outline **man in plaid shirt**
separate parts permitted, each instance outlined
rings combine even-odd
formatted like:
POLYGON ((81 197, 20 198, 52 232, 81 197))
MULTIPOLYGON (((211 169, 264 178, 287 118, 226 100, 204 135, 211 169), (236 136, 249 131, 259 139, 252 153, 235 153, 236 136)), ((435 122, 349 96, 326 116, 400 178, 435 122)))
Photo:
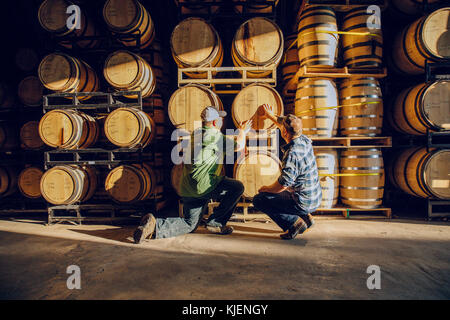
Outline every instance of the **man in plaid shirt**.
POLYGON ((281 239, 292 239, 304 232, 315 223, 310 212, 314 212, 319 206, 321 202, 322 194, 316 161, 313 151, 311 139, 302 134, 302 123, 300 119, 291 114, 284 117, 275 117, 269 104, 260 106, 260 116, 270 119, 280 128, 281 135, 287 144, 282 147, 283 154, 282 163, 282 173, 276 182, 269 186, 264 186, 259 189, 259 193, 254 197, 253 202, 255 208, 265 213, 286 232, 281 235, 281 239))

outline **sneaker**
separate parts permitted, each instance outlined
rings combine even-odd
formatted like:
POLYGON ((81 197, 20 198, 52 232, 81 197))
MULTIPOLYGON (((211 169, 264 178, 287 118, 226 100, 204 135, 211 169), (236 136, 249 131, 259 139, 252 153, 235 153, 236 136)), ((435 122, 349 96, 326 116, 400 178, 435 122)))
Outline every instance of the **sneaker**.
POLYGON ((231 234, 234 230, 232 226, 224 226, 220 227, 210 226, 206 226, 207 230, 211 232, 212 233, 218 234, 225 235, 231 234))
POLYGON ((315 222, 312 215, 310 213, 305 216, 302 216, 303 219, 307 225, 308 228, 310 228, 314 226, 315 222))
POLYGON ((152 215, 154 214, 146 214, 141 220, 140 225, 135 231, 133 237, 136 244, 140 243, 145 239, 152 236, 155 230, 156 226, 156 218, 152 215))
POLYGON ((289 240, 293 239, 299 234, 301 234, 306 231, 308 227, 304 220, 300 217, 296 220, 296 221, 289 229, 286 233, 280 235, 281 238, 285 240, 289 240))

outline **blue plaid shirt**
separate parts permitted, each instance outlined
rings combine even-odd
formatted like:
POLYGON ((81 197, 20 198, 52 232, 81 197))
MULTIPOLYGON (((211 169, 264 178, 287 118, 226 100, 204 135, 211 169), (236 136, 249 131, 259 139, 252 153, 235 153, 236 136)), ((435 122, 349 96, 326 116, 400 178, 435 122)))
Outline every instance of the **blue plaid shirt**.
POLYGON ((315 157, 313 152, 312 143, 310 139, 303 134, 282 147, 283 154, 282 163, 282 172, 277 181, 282 185, 291 189, 293 197, 302 209, 308 212, 314 212, 320 205, 322 196, 322 192, 319 180, 318 170, 315 157))

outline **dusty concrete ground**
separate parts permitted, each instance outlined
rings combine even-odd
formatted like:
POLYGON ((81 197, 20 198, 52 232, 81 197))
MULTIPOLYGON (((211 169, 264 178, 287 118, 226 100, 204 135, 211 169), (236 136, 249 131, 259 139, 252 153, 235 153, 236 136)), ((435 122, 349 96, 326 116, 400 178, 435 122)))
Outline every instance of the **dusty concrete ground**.
POLYGON ((203 228, 194 233, 170 239, 150 240, 140 245, 132 244, 133 226, 117 227, 109 225, 60 225, 46 226, 36 223, 0 221, 0 299, 450 299, 450 227, 449 223, 405 220, 383 220, 319 219, 315 227, 292 241, 279 240, 279 230, 274 223, 232 223, 236 231, 230 236, 209 235, 203 228), (68 290, 66 284, 68 276, 66 269, 68 265, 78 265, 81 269, 81 290, 68 290), (369 265, 378 265, 381 269, 381 290, 368 290, 366 283, 368 276, 366 270, 369 265))

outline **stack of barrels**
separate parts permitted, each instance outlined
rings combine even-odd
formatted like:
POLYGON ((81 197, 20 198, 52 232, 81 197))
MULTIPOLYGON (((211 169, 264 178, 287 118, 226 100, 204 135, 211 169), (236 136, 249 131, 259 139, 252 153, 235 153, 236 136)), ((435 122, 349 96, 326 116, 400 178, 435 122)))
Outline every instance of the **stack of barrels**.
MULTIPOLYGON (((392 61, 394 69, 404 79, 416 75, 422 75, 425 79, 426 64, 449 64, 450 60, 449 31, 450 7, 445 7, 427 14, 404 27, 402 31, 397 34, 392 47, 392 61)), ((403 89, 392 101, 388 115, 388 122, 395 131, 403 135, 422 136, 435 132, 450 133, 450 81, 443 78, 419 83, 403 89)), ((394 186, 411 195, 423 198, 435 198, 445 200, 450 200, 450 168, 449 164, 450 156, 450 149, 427 148, 423 144, 399 150, 394 156, 389 166, 389 177, 394 186)), ((396 7, 408 14, 419 14, 418 8, 414 6, 406 8, 396 1, 396 7)))

